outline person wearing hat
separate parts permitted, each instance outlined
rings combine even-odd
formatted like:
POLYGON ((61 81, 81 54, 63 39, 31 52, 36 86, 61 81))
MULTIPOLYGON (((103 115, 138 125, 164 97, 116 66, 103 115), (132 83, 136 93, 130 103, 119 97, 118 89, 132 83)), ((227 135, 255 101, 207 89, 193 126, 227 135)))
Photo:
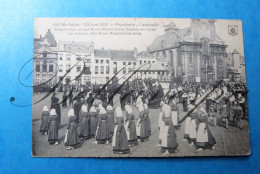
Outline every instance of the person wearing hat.
POLYGON ((224 126, 227 130, 228 128, 228 110, 226 105, 225 103, 222 107, 222 115, 221 113, 222 117, 222 123, 224 123, 224 126))
POLYGON ((77 131, 78 124, 76 122, 77 119, 74 112, 74 109, 70 109, 68 113, 68 118, 69 116, 67 130, 67 134, 65 146, 67 146, 67 150, 69 150, 74 149, 79 143, 80 145, 80 141, 78 135, 78 129, 77 131))
POLYGON ((234 119, 234 123, 235 121, 236 127, 237 127, 241 129, 242 129, 242 123, 241 119, 243 116, 243 110, 242 108, 236 100, 234 103, 234 105, 235 105, 233 109, 234 119))
POLYGON ((85 140, 89 139, 90 135, 90 127, 89 125, 90 113, 88 113, 88 109, 86 105, 83 104, 79 113, 79 127, 78 125, 79 137, 84 140, 85 140))
POLYGON ((40 133, 43 135, 43 134, 47 135, 48 130, 48 126, 49 116, 50 114, 47 106, 44 106, 43 109, 41 119, 40 133))
POLYGON ((197 151, 200 151, 206 149, 215 149, 216 140, 215 139, 212 135, 207 123, 208 121, 206 110, 202 107, 199 107, 199 115, 197 121, 198 127, 197 132, 196 147, 197 151))
POLYGON ((138 145, 137 138, 136 130, 135 117, 133 113, 133 111, 130 105, 128 103, 125 107, 126 113, 125 125, 128 141, 130 146, 133 146, 138 145))
POLYGON ((114 131, 114 133, 112 143, 113 151, 114 153, 125 154, 130 153, 130 150, 127 135, 124 124, 124 120, 122 110, 120 106, 119 106, 115 109, 116 121, 114 131))
POLYGON ((55 109, 56 112, 58 117, 58 124, 60 124, 61 120, 61 110, 59 102, 59 98, 56 97, 56 93, 54 92, 52 97, 51 98, 51 109, 55 109))
POLYGON ((90 109, 89 113, 90 113, 89 123, 90 129, 90 137, 93 138, 94 138, 96 133, 97 127, 97 122, 98 114, 95 108, 95 106, 92 106, 90 109))
POLYGON ((245 99, 240 92, 239 94, 238 92, 238 97, 237 97, 239 105, 240 105, 243 111, 242 119, 245 119, 245 99))
POLYGON ((96 137, 95 137, 98 144, 106 144, 104 143, 108 144, 111 138, 110 133, 109 127, 107 119, 107 113, 105 109, 101 103, 99 105, 100 112, 99 110, 98 119, 98 125, 96 133, 96 137))
POLYGON ((166 155, 170 153, 174 153, 177 147, 178 147, 178 143, 177 143, 175 130, 172 122, 171 113, 171 108, 169 104, 166 104, 164 103, 162 119, 163 127, 162 125, 161 136, 161 154, 162 152, 165 156, 166 155))
POLYGON ((68 95, 67 97, 65 90, 62 97, 62 107, 65 108, 67 107, 67 101, 68 95))
POLYGON ((136 127, 137 132, 137 136, 138 140, 143 142, 148 140, 148 133, 145 119, 145 115, 144 106, 142 101, 137 100, 137 107, 139 111, 139 118, 137 122, 137 129, 136 127))
POLYGON ((144 117, 146 125, 147 132, 148 136, 151 136, 151 124, 149 116, 149 111, 147 103, 144 103, 144 117))
POLYGON ((94 97, 93 99, 92 93, 89 93, 89 95, 86 101, 88 109, 88 113, 89 112, 93 102, 94 102, 94 97))
POLYGON ((59 129, 58 122, 58 117, 55 109, 51 109, 49 118, 48 127, 48 141, 50 144, 54 144, 57 145, 58 143, 58 127, 59 129))
POLYGON ((107 118, 109 129, 110 135, 110 137, 111 139, 114 133, 114 124, 115 126, 114 120, 114 116, 113 107, 110 105, 108 105, 107 108, 107 118))

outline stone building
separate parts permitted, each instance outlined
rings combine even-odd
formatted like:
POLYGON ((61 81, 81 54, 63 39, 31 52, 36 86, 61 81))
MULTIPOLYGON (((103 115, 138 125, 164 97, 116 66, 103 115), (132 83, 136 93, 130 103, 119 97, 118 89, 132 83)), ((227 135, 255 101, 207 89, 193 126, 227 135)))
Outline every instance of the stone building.
POLYGON ((191 19, 191 23, 189 27, 181 29, 179 29, 172 21, 169 25, 165 26, 165 34, 159 36, 147 47, 147 51, 157 57, 160 57, 164 61, 168 61, 169 68, 171 71, 171 75, 175 77, 181 77, 183 81, 201 81, 212 82, 226 77, 226 65, 225 61, 226 53, 226 49, 227 45, 225 45, 224 41, 217 35, 215 27, 215 20, 199 19, 191 19))

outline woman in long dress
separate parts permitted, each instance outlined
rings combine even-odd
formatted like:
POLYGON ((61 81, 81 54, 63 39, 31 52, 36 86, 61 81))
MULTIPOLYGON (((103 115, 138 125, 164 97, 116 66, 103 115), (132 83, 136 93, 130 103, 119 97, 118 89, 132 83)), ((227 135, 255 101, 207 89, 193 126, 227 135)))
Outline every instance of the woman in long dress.
POLYGON ((200 151, 208 148, 209 149, 215 149, 216 140, 215 139, 211 133, 211 132, 208 126, 208 120, 205 109, 201 107, 199 109, 199 115, 197 120, 198 128, 197 132, 196 147, 198 151, 200 151))
POLYGON ((171 104, 171 116, 174 128, 177 129, 180 127, 179 118, 179 109, 175 100, 172 100, 170 106, 171 104))
POLYGON ((148 136, 151 136, 151 124, 149 116, 149 111, 147 103, 144 103, 144 118, 146 123, 146 127, 148 136))
POLYGON ((50 114, 47 106, 44 106, 43 108, 41 120, 40 132, 43 136, 43 134, 47 135, 48 130, 48 126, 49 116, 50 114))
POLYGON ((162 119, 164 124, 162 130, 162 142, 161 144, 162 150, 161 152, 165 154, 174 153, 178 146, 178 142, 177 144, 175 129, 172 122, 171 113, 171 108, 168 104, 169 107, 165 107, 166 110, 163 113, 162 119))
MULTIPOLYGON (((189 136, 189 141, 191 146, 194 145, 196 145, 197 131, 197 123, 198 113, 196 108, 190 115, 191 119, 190 125, 189 136)), ((187 107, 189 107, 189 110, 193 109, 194 106, 195 108, 195 106, 191 104, 187 107)))
POLYGON ((125 105, 126 114, 126 118, 125 122, 126 122, 125 124, 126 130, 128 141, 131 147, 132 146, 138 145, 137 138, 136 130, 136 126, 135 121, 134 122, 135 117, 133 113, 132 108, 131 109, 130 105, 125 105))
POLYGON ((95 108, 95 106, 92 106, 90 109, 90 113, 89 111, 90 115, 89 123, 90 127, 90 137, 93 138, 94 138, 96 133, 97 127, 97 120, 98 114, 95 108))
POLYGON ((68 95, 67 97, 66 92, 64 92, 62 99, 62 107, 65 108, 67 107, 67 101, 68 95))
POLYGON ((106 144, 104 143, 108 144, 110 139, 111 139, 109 128, 108 122, 107 119, 107 113, 105 109, 102 105, 103 104, 99 104, 99 110, 98 121, 98 125, 96 133, 96 140, 98 144, 106 144))
POLYGON ((88 110, 86 105, 82 105, 81 109, 79 113, 79 136, 80 138, 85 140, 89 139, 90 135, 90 128, 89 123, 90 113, 88 113, 88 110))
POLYGON ((50 114, 48 125, 48 140, 50 144, 54 144, 57 145, 58 143, 58 127, 59 129, 58 122, 59 120, 55 109, 51 109, 50 114))
POLYGON ((139 118, 137 122, 137 129, 136 127, 137 133, 137 138, 141 141, 143 142, 148 140, 148 133, 146 124, 145 117, 144 107, 142 102, 141 102, 137 105, 139 112, 139 118))
POLYGON ((80 142, 78 135, 78 131, 77 130, 78 124, 76 123, 76 119, 77 119, 74 112, 74 109, 70 109, 68 113, 68 118, 69 116, 68 122, 66 140, 65 147, 66 145, 68 150, 73 149, 77 146, 80 142))
POLYGON ((112 144, 114 154, 115 153, 125 154, 130 152, 129 144, 128 142, 127 135, 124 124, 124 120, 122 111, 120 107, 117 107, 115 112, 116 112, 116 124, 114 132, 112 144))
POLYGON ((110 135, 110 137, 111 139, 114 133, 114 126, 115 122, 114 124, 114 118, 113 107, 110 105, 108 105, 107 108, 107 118, 109 129, 110 135))
POLYGON ((190 116, 189 114, 185 120, 184 134, 184 138, 183 141, 190 141, 190 136, 189 138, 190 130, 191 118, 191 114, 190 116))

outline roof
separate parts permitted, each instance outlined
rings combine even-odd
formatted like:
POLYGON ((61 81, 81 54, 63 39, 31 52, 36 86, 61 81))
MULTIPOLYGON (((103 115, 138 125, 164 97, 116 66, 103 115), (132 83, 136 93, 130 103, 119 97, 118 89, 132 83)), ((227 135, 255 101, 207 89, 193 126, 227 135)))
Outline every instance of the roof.
POLYGON ((135 55, 134 51, 130 50, 110 50, 111 59, 114 61, 136 61, 135 55))
POLYGON ((112 57, 110 55, 110 51, 109 50, 99 49, 95 49, 94 52, 95 57, 108 58, 112 57))
POLYGON ((167 69, 158 62, 155 63, 149 64, 140 65, 142 66, 134 68, 131 70, 142 71, 170 71, 167 69))
POLYGON ((144 51, 140 52, 137 56, 139 58, 157 58, 155 56, 146 51, 144 51))

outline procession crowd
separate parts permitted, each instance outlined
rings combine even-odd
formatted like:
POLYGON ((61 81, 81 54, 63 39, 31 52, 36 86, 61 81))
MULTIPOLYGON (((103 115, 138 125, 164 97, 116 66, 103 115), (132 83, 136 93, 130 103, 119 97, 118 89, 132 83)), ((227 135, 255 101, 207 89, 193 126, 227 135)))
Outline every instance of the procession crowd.
POLYGON ((101 144, 112 144, 112 149, 114 153, 125 154, 130 152, 130 147, 134 146, 138 146, 138 142, 147 142, 152 133, 149 113, 153 109, 159 109, 160 113, 158 116, 158 127, 159 131, 158 144, 161 148, 163 154, 175 153, 178 148, 178 143, 176 137, 176 131, 180 130, 181 123, 184 122, 184 134, 183 141, 187 141, 191 147, 192 145, 199 151, 206 149, 214 149, 217 142, 211 132, 210 126, 221 126, 228 129, 229 125, 233 125, 241 129, 243 127, 241 119, 247 119, 246 104, 246 88, 245 84, 229 82, 213 83, 170 83, 169 89, 163 89, 157 80, 148 79, 146 80, 135 80, 119 86, 92 85, 77 88, 79 92, 76 95, 73 88, 66 88, 63 92, 62 100, 61 102, 54 91, 50 101, 50 111, 47 105, 43 107, 41 119, 40 133, 48 136, 49 143, 53 145, 58 145, 59 131, 59 126, 61 119, 61 109, 69 107, 68 116, 67 130, 64 141, 65 145, 68 150, 78 148, 81 141, 87 141, 90 139, 95 139, 94 143, 101 144), (183 118, 179 118, 180 112, 185 112, 186 114, 183 118), (120 95, 120 101, 115 100, 115 95, 120 95), (134 114, 133 109, 138 109, 138 115, 134 114), (181 104, 181 109, 177 106, 181 104), (216 122, 220 119, 220 123, 216 122))

